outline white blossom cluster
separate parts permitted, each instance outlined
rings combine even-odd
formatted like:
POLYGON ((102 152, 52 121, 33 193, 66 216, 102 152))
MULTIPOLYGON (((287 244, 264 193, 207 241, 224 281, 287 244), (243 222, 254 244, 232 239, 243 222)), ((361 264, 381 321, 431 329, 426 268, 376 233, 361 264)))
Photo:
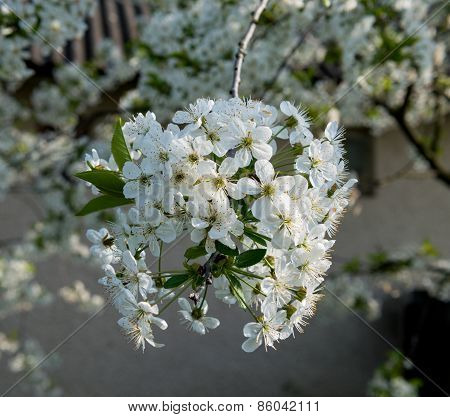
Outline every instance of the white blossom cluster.
POLYGON ((16 315, 21 312, 31 310, 35 304, 47 304, 51 299, 51 294, 42 287, 34 278, 34 265, 24 259, 20 259, 18 255, 7 256, 0 252, 0 292, 1 296, 0 309, 0 318, 4 318, 8 316, 16 315))
POLYGON ((11 372, 19 374, 31 372, 25 383, 20 384, 20 390, 23 394, 37 396, 60 396, 64 393, 61 388, 55 385, 55 382, 50 375, 49 371, 56 367, 60 361, 57 353, 46 360, 45 363, 41 363, 42 358, 46 355, 41 345, 35 339, 28 339, 22 344, 13 336, 4 334, 0 332, 0 359, 4 355, 8 361, 8 367, 11 372))
POLYGON ((347 273, 342 273, 335 277, 333 277, 328 280, 327 287, 332 293, 337 295, 344 305, 349 307, 361 314, 368 320, 372 321, 378 319, 381 315, 382 300, 380 300, 380 295, 376 290, 371 279, 373 277, 360 274, 356 277, 347 273))
POLYGON ((369 382, 368 389, 368 395, 382 397, 415 397, 419 396, 419 389, 423 383, 421 379, 417 378, 407 378, 406 372, 412 368, 411 362, 405 359, 402 354, 396 351, 391 351, 387 360, 378 368, 376 370, 372 378, 369 382))
POLYGON ((425 291, 432 297, 443 302, 450 302, 450 260, 437 256, 430 257, 416 251, 413 255, 410 253, 406 255, 402 254, 399 258, 393 257, 396 261, 409 263, 397 271, 389 273, 389 271, 376 274, 377 286, 386 293, 396 298, 406 291, 425 291))
POLYGON ((228 304, 238 304, 253 316, 254 321, 245 325, 243 349, 249 353, 262 345, 273 347, 275 342, 288 338, 303 327, 314 312, 324 274, 331 265, 327 255, 334 242, 330 239, 347 204, 348 193, 355 180, 346 180, 345 162, 343 158, 343 132, 335 122, 329 123, 322 137, 314 138, 306 112, 288 102, 282 102, 279 110, 260 101, 235 99, 226 100, 199 99, 184 110, 176 112, 166 129, 158 123, 153 113, 140 114, 123 126, 123 133, 133 152, 120 171, 105 160, 99 159, 95 151, 86 157, 88 167, 94 175, 110 170, 123 180, 123 195, 133 205, 111 229, 89 230, 86 237, 93 243, 91 250, 94 257, 101 260, 106 274, 100 281, 108 290, 116 307, 123 316, 118 323, 143 350, 146 342, 155 347, 162 346, 155 341, 152 326, 167 329, 167 323, 159 316, 163 309, 178 297, 181 318, 193 330, 201 334, 220 325, 218 319, 206 316, 208 308, 206 297, 208 287, 212 285, 216 297, 228 304), (146 249, 155 257, 162 257, 164 245, 172 242, 188 231, 194 246, 186 251, 185 270, 177 272, 150 272, 145 260, 146 249), (190 286, 193 290, 190 302, 180 294, 190 286), (190 261, 202 255, 206 257, 203 265, 190 261))
POLYGON ((81 35, 87 28, 85 21, 86 17, 93 11, 96 2, 92 0, 11 0, 0 5, 0 20, 2 24, 0 29, 0 51, 2 58, 0 65, 0 79, 20 81, 33 73, 27 68, 25 60, 30 58, 30 45, 37 44, 45 56, 50 54, 54 48, 61 48, 69 41, 81 35))
POLYGON ((75 305, 79 311, 91 314, 97 313, 101 308, 104 304, 104 299, 99 295, 93 294, 88 290, 83 282, 77 279, 70 288, 70 286, 63 287, 59 290, 59 294, 61 298, 69 304, 75 305))
POLYGON ((430 297, 445 302, 450 301, 450 260, 439 256, 436 250, 428 240, 421 245, 394 251, 376 253, 371 255, 372 260, 366 265, 358 260, 353 261, 343 267, 343 271, 337 272, 328 280, 327 288, 335 294, 348 306, 362 314, 369 320, 374 320, 380 317, 383 303, 386 297, 399 298, 403 294, 414 291, 426 291, 430 297))
MULTIPOLYGON (((408 85, 415 84, 414 106, 409 109, 412 123, 432 117, 435 102, 428 93, 437 83, 449 86, 444 79, 433 79, 433 73, 446 71, 446 40, 437 34, 436 25, 444 25, 445 10, 436 16, 436 20, 427 18, 443 4, 436 0, 361 2, 353 0, 334 0, 328 8, 323 2, 299 2, 281 1, 270 4, 263 15, 246 62, 241 88, 243 94, 259 98, 266 97, 275 103, 287 99, 301 101, 316 114, 322 114, 335 102, 345 125, 367 125, 382 129, 393 123, 370 99, 374 96, 381 97, 391 105, 400 105, 408 85), (283 67, 279 72, 278 63, 284 63, 283 67)), ((192 101, 197 97, 208 94, 223 98, 227 94, 222 85, 230 85, 236 45, 248 24, 250 12, 255 9, 258 1, 236 2, 197 0, 179 7, 181 2, 173 1, 155 11, 149 21, 143 21, 141 38, 144 52, 140 55, 142 68, 139 84, 140 97, 146 98, 152 106, 166 113, 175 109, 180 101, 192 101)), ((445 100, 442 104, 448 110, 445 100)))

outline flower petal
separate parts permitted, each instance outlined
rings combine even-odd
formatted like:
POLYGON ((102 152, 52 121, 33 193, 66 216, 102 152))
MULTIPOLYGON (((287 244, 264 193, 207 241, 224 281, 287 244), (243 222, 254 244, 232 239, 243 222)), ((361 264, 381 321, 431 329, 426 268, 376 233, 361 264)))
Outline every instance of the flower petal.
POLYGON ((172 120, 174 123, 179 124, 183 124, 192 123, 193 121, 192 115, 189 113, 185 111, 177 111, 174 116, 172 120))
POLYGON ((219 174, 228 178, 233 176, 237 171, 239 167, 237 163, 234 158, 228 157, 223 160, 218 170, 219 174))
POLYGON ((186 311, 190 313, 191 311, 191 307, 189 301, 185 298, 181 297, 178 299, 178 303, 182 310, 186 311))
POLYGON ((254 139, 255 139, 262 142, 268 142, 272 136, 272 131, 269 127, 263 126, 258 126, 253 130, 252 134, 254 139))
POLYGON ((295 178, 291 176, 283 176, 276 178, 274 182, 277 189, 282 192, 287 192, 291 190, 295 185, 295 178))
POLYGON ((123 188, 123 193, 124 197, 130 199, 134 198, 138 195, 139 189, 139 185, 138 181, 128 181, 123 188))
POLYGON ((261 182, 266 184, 272 182, 275 176, 275 172, 273 167, 271 163, 267 160, 261 159, 263 160, 258 160, 255 164, 255 170, 256 174, 261 181, 261 182))
POLYGON ((242 344, 242 348, 245 352, 249 353, 253 352, 262 345, 262 338, 249 338, 242 344))
POLYGON ((206 331, 204 324, 200 321, 198 320, 194 320, 192 323, 192 330, 202 335, 203 335, 207 332, 206 331))
POLYGON ((269 144, 265 143, 261 143, 255 142, 252 146, 252 154, 256 160, 268 160, 272 158, 273 152, 272 146, 269 144))
POLYGON ((129 250, 123 252, 122 257, 122 262, 128 270, 129 270, 135 274, 139 273, 138 272, 138 269, 136 260, 129 250))
POLYGON ((214 329, 218 327, 220 325, 220 321, 216 318, 210 317, 203 317, 202 320, 202 324, 203 322, 204 326, 210 329, 214 329))
POLYGON ((261 188, 258 183, 254 180, 250 178, 240 178, 237 184, 238 191, 244 194, 249 195, 255 195, 260 193, 261 192, 261 188))
POLYGON ((123 169, 122 171, 125 178, 133 180, 138 178, 141 174, 141 169, 134 163, 130 161, 128 161, 123 165, 123 169))

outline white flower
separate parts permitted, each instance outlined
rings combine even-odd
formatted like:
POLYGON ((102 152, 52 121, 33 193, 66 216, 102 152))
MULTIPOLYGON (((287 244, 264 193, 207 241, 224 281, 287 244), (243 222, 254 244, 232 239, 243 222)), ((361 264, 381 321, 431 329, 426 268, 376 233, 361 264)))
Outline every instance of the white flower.
POLYGON ((337 170, 336 165, 331 162, 334 155, 334 147, 328 142, 322 142, 316 139, 317 140, 312 141, 309 147, 305 151, 305 153, 299 156, 296 161, 296 169, 302 173, 308 173, 311 184, 315 187, 320 187, 326 181, 335 181, 337 176, 337 170))
POLYGON ((322 221, 329 210, 331 201, 327 196, 325 186, 320 188, 311 188, 307 190, 301 201, 302 210, 306 219, 316 224, 322 221))
POLYGON ((256 123, 250 121, 244 122, 239 119, 235 119, 230 129, 229 136, 227 138, 233 145, 233 147, 237 147, 235 158, 240 167, 245 167, 249 165, 253 157, 257 160, 269 160, 273 154, 273 149, 269 142, 272 136, 272 131, 269 127, 263 126, 256 126, 256 123))
POLYGON ((139 164, 129 161, 125 162, 122 173, 126 182, 123 189, 124 198, 137 198, 141 190, 146 194, 152 183, 152 176, 157 172, 150 159, 146 158, 139 164))
POLYGON ((132 226, 131 231, 132 236, 128 239, 134 249, 136 249, 142 244, 148 245, 150 252, 155 256, 159 256, 160 252, 160 242, 169 243, 176 239, 176 232, 173 224, 165 219, 157 209, 150 209, 143 213, 137 210, 133 210, 130 215, 132 217, 134 225, 132 226))
POLYGON ((265 218, 263 223, 271 230, 273 235, 271 242, 274 247, 278 249, 289 249, 292 244, 296 245, 304 238, 306 226, 303 221, 300 210, 300 207, 295 204, 294 203, 287 194, 281 194, 276 200, 276 204, 274 204, 272 216, 265 218))
POLYGON ((288 193, 289 196, 294 203, 298 206, 303 208, 303 202, 308 189, 308 182, 304 176, 300 175, 294 175, 293 177, 295 181, 295 185, 294 186, 288 193))
POLYGON ((121 326, 126 334, 135 344, 136 348, 141 347, 144 352, 145 348, 145 342, 156 348, 165 346, 155 342, 153 332, 150 325, 154 324, 162 330, 166 330, 168 326, 165 320, 155 316, 158 314, 159 310, 157 305, 152 305, 146 302, 141 302, 137 303, 124 289, 124 293, 128 294, 125 302, 127 306, 125 310, 126 316, 122 318, 118 321, 119 326, 121 326))
POLYGON ((343 147, 342 143, 344 138, 344 129, 339 127, 338 123, 335 121, 331 121, 333 122, 328 123, 325 130, 325 135, 326 139, 328 139, 333 146, 340 151, 340 156, 342 156, 343 147))
POLYGON ((114 262, 118 260, 117 256, 117 252, 114 243, 114 238, 109 233, 107 229, 103 228, 97 231, 92 229, 89 229, 86 234, 89 241, 93 243, 90 249, 91 255, 95 258, 99 259, 103 264, 109 264, 114 262))
POLYGON ((123 288, 122 283, 117 277, 114 268, 110 265, 106 265, 103 267, 105 274, 105 276, 99 279, 98 282, 105 287, 110 292, 113 297, 115 295, 113 294, 123 288))
POLYGON ((294 292, 293 291, 299 284, 299 272, 289 261, 286 257, 283 257, 275 261, 275 275, 270 277, 264 278, 261 283, 261 290, 265 293, 266 297, 263 302, 262 306, 262 310, 265 311, 267 307, 271 308, 271 305, 275 305, 280 308, 289 303, 292 298, 294 292))
POLYGON ((172 132, 168 130, 162 131, 160 135, 151 138, 143 143, 141 148, 143 154, 147 156, 156 171, 161 171, 164 177, 167 178, 172 175, 172 163, 176 161, 176 156, 172 150, 172 143, 174 136, 172 132))
POLYGON ((261 196, 253 203, 251 210, 254 216, 259 219, 266 218, 272 214, 273 206, 273 201, 277 199, 280 194, 291 190, 295 184, 295 178, 288 176, 276 177, 274 169, 271 163, 267 160, 260 160, 255 163, 255 173, 260 181, 259 183, 253 179, 249 178, 240 179, 237 184, 238 190, 244 194, 261 196))
POLYGON ((192 241, 199 243, 206 238, 205 248, 210 253, 215 252, 215 246, 214 241, 217 240, 233 249, 237 247, 231 238, 230 234, 237 236, 243 235, 243 226, 242 222, 238 220, 236 214, 233 209, 216 201, 204 204, 204 201, 198 205, 192 204, 190 210, 193 217, 191 222, 194 229, 191 233, 191 237, 192 241))
POLYGON ((179 306, 182 308, 179 311, 183 321, 188 324, 188 328, 202 335, 204 335, 208 329, 215 329, 220 325, 220 321, 218 319, 211 317, 206 317, 208 309, 208 305, 206 301, 203 302, 203 305, 199 306, 192 306, 187 299, 183 298, 179 298, 178 300, 179 306))
POLYGON ((154 172, 161 172, 166 179, 172 175, 171 164, 176 161, 176 156, 172 150, 172 143, 174 139, 174 134, 169 130, 163 130, 158 123, 158 127, 154 129, 150 133, 146 135, 140 146, 141 151, 146 157, 144 160, 148 167, 148 169, 154 172))
POLYGON ((156 122, 156 117, 154 113, 149 111, 144 115, 140 113, 132 120, 125 123, 122 129, 125 136, 131 140, 135 140, 135 144, 138 148, 140 142, 150 131, 156 122))
POLYGON ((190 223, 191 218, 187 208, 186 202, 182 193, 178 192, 174 194, 174 207, 171 219, 178 236, 190 223))
POLYGON ((313 227, 305 236, 299 247, 294 249, 291 254, 291 258, 294 265, 299 268, 304 278, 319 283, 323 281, 322 275, 328 270, 332 263, 326 258, 326 252, 333 246, 334 241, 324 239, 326 228, 324 225, 318 225, 313 227))
POLYGON ((147 299, 148 294, 153 294, 157 292, 157 290, 153 285, 153 279, 145 272, 149 272, 145 264, 144 258, 145 254, 144 252, 141 253, 141 257, 138 262, 129 250, 122 253, 122 263, 125 268, 122 279, 127 289, 136 297, 140 295, 143 299, 147 299))
MULTIPOLYGON (((289 117, 286 122, 286 126, 294 128, 294 131, 290 133, 289 137, 291 145, 292 144, 300 143, 304 146, 308 145, 311 141, 312 137, 312 134, 309 129, 310 125, 309 120, 305 111, 297 108, 288 101, 283 101, 280 105, 280 109, 282 113, 289 117)), ((287 130, 282 130, 278 136, 283 139, 287 139, 288 135, 287 130)))
POLYGON ((310 316, 310 310, 305 308, 303 304, 306 304, 306 296, 305 301, 301 302, 297 300, 292 301, 287 307, 287 321, 285 322, 280 330, 280 340, 284 340, 293 335, 294 337, 294 329, 297 329, 298 333, 303 333, 303 327, 307 325, 306 318, 310 316))
POLYGON ((165 346, 164 344, 156 343, 154 337, 150 322, 145 320, 141 320, 135 321, 127 317, 124 317, 118 320, 118 324, 123 330, 125 334, 135 345, 136 349, 141 348, 144 353, 145 349, 145 342, 155 348, 161 348, 165 346))
POLYGON ((177 160, 184 163, 191 169, 197 167, 200 161, 204 160, 206 156, 210 154, 213 150, 213 145, 202 137, 193 137, 189 135, 188 136, 177 139, 172 142, 172 152, 177 160))
POLYGON ((264 343, 266 349, 270 347, 274 348, 274 342, 278 341, 280 336, 279 331, 286 318, 286 311, 282 310, 277 311, 274 305, 267 309, 261 321, 248 323, 244 326, 243 332, 244 336, 248 338, 241 346, 244 351, 249 353, 254 351, 264 343))
MULTIPOLYGON (((194 185, 198 179, 199 175, 197 167, 193 167, 186 163, 179 162, 181 163, 174 164, 172 168, 172 174, 170 180, 170 184, 174 191, 174 193, 179 192, 183 195, 190 196, 194 191, 194 185)), ((166 194, 168 193, 173 196, 172 190, 168 190, 167 187, 163 190, 166 194)))
POLYGON ((172 119, 174 123, 179 124, 186 124, 186 130, 189 131, 194 130, 200 127, 203 121, 202 117, 206 116, 211 110, 214 104, 214 100, 202 99, 198 99, 195 104, 190 104, 186 111, 177 111, 172 119))
POLYGON ((216 171, 216 164, 212 161, 203 161, 199 166, 199 174, 204 178, 199 187, 202 192, 203 192, 210 198, 221 201, 225 204, 228 202, 227 195, 234 199, 241 199, 244 195, 238 188, 236 184, 230 180, 236 173, 239 168, 234 158, 227 157, 222 162, 216 171))
POLYGON ((215 296, 226 304, 231 305, 235 304, 237 300, 232 294, 230 288, 228 280, 225 276, 221 275, 213 280, 213 286, 215 289, 215 296))
POLYGON ((98 153, 95 149, 91 149, 91 154, 85 154, 85 162, 87 165, 89 169, 96 168, 98 168, 109 169, 107 161, 99 157, 98 153))
POLYGON ((231 149, 232 145, 227 138, 227 131, 226 127, 228 123, 224 119, 222 115, 217 113, 210 113, 203 117, 202 129, 205 133, 199 137, 212 146, 212 151, 215 155, 219 157, 223 157, 231 149))

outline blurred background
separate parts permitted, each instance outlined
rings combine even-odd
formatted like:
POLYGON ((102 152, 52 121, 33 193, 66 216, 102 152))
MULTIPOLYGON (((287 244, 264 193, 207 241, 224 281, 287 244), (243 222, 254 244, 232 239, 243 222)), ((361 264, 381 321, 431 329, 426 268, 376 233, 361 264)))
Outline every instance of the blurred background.
MULTIPOLYGON (((448 1, 418 0, 334 0, 325 1, 289 0, 270 1, 261 18, 244 62, 240 95, 276 105, 286 98, 308 109, 313 124, 319 131, 329 120, 338 120, 346 127, 349 168, 360 179, 337 235, 325 295, 304 334, 280 344, 277 351, 245 353, 240 349, 245 313, 215 301, 210 306, 222 324, 213 334, 198 336, 177 325, 176 306, 166 312, 171 329, 160 337, 166 348, 135 352, 116 326, 117 316, 97 282, 102 270, 90 256, 84 230, 114 220, 115 211, 78 218, 73 215, 87 200, 89 189, 72 174, 83 169, 84 154, 94 148, 107 160, 112 127, 117 115, 125 119, 139 112, 153 111, 159 120, 168 122, 174 113, 200 97, 228 97, 237 46, 259 1, 219 0, 168 1, 120 0, 0 0, 0 393, 7 395, 128 396, 238 396, 293 395, 316 396, 432 396, 450 393, 449 333, 450 325, 450 206, 449 63, 447 54, 450 21, 448 1)), ((181 262, 188 240, 173 247, 163 260, 163 269, 172 269, 181 262)))

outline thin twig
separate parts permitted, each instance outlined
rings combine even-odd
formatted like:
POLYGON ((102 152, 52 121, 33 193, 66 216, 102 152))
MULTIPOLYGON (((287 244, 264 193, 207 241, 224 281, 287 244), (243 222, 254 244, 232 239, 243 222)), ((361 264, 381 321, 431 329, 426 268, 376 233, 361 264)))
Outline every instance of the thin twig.
POLYGON ((243 61, 245 56, 247 52, 248 46, 254 34, 258 22, 260 17, 264 10, 267 6, 269 0, 261 0, 259 5, 253 13, 252 15, 252 19, 246 33, 239 43, 238 45, 239 47, 235 57, 233 77, 232 86, 230 91, 230 95, 234 98, 238 96, 239 85, 241 80, 241 73, 243 61))
POLYGON ((448 187, 450 187, 450 172, 446 171, 438 162, 434 155, 430 152, 428 150, 424 144, 414 135, 412 131, 406 122, 404 118, 397 115, 393 115, 395 120, 409 142, 415 149, 428 163, 430 167, 434 172, 437 179, 444 183, 448 187))
POLYGON ((414 86, 413 83, 407 87, 404 100, 401 106, 395 108, 376 97, 373 97, 373 101, 385 109, 388 113, 396 122, 398 126, 410 144, 414 147, 418 154, 422 156, 428 163, 437 178, 447 186, 450 187, 450 172, 440 165, 434 153, 428 149, 426 145, 416 136, 406 121, 406 114, 414 86))

